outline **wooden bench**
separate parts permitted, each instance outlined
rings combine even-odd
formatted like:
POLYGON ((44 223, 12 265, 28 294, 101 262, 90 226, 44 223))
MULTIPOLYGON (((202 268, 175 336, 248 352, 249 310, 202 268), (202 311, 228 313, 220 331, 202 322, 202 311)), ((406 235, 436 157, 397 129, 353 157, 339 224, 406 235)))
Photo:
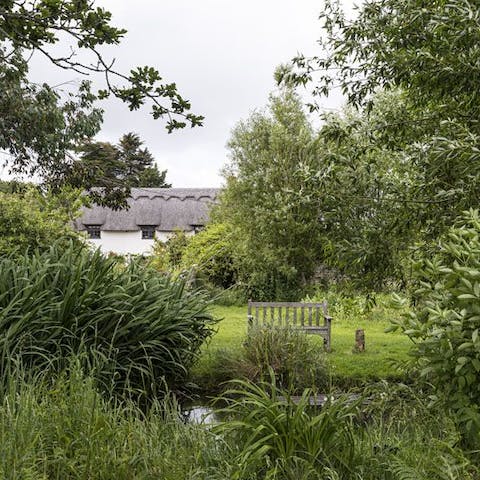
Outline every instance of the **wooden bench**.
POLYGON ((320 334, 324 339, 325 349, 330 350, 331 344, 331 318, 328 314, 326 301, 321 303, 285 302, 256 302, 248 301, 248 327, 263 325, 297 328, 309 334, 320 334))

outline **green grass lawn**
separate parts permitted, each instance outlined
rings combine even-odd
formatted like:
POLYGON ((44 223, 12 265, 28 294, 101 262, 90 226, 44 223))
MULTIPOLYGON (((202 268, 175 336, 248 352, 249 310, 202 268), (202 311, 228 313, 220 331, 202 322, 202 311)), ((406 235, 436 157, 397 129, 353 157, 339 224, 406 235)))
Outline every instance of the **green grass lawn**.
MULTIPOLYGON (((368 313, 345 311, 339 307, 338 312, 332 311, 332 351, 327 354, 333 376, 345 383, 354 384, 376 379, 398 378, 399 374, 392 363, 408 359, 407 353, 411 343, 407 337, 400 333, 385 333, 385 329, 389 326, 389 319, 393 315, 398 315, 397 311, 381 306, 377 306, 368 313), (360 328, 365 331, 366 351, 361 353, 353 353, 355 330, 360 328)), ((246 319, 247 315, 246 307, 226 307, 214 306, 214 313, 220 320, 217 332, 204 350, 200 362, 199 368, 205 370, 208 366, 208 360, 210 353, 216 349, 233 350, 239 350, 246 333, 247 323, 246 319)), ((313 336, 314 341, 322 341, 321 337, 313 336)))

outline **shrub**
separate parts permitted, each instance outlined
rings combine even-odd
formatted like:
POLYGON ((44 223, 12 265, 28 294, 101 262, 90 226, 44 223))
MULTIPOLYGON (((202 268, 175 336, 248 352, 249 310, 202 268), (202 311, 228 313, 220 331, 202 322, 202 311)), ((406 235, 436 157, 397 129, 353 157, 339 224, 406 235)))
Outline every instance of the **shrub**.
POLYGON ((330 403, 323 407, 319 414, 313 416, 309 410, 309 398, 313 392, 309 388, 304 391, 300 401, 295 403, 288 390, 279 389, 272 377, 272 382, 258 385, 241 381, 236 381, 236 387, 228 391, 223 399, 228 405, 221 412, 233 418, 221 424, 216 430, 224 435, 229 443, 235 446, 237 453, 236 464, 238 469, 230 478, 306 479, 331 478, 327 475, 333 471, 339 472, 340 476, 335 478, 350 478, 359 460, 356 450, 356 440, 353 427, 355 405, 348 405, 343 402, 330 403))
POLYGON ((25 185, 15 193, 6 193, 0 192, 0 255, 7 255, 13 252, 20 255, 28 248, 32 250, 37 249, 48 249, 58 238, 71 239, 79 237, 69 225, 76 215, 81 204, 78 191, 65 191, 57 195, 40 193, 38 189, 32 186, 25 185))
POLYGON ((133 262, 123 267, 113 258, 105 258, 99 251, 95 252, 73 245, 64 250, 57 245, 42 253, 37 252, 17 259, 10 257, 0 259, 0 369, 4 372, 10 358, 21 357, 25 366, 61 370, 70 355, 83 352, 101 380, 113 384, 117 391, 129 387, 146 394, 154 390, 158 381, 163 378, 170 386, 181 385, 203 342, 213 333, 214 318, 207 310, 208 301, 202 293, 185 289, 185 280, 159 275, 155 270, 133 262))
POLYGON ((466 213, 458 224, 450 229, 435 247, 431 258, 422 258, 414 264, 418 288, 415 293, 416 308, 401 320, 394 322, 393 328, 400 328, 416 343, 411 352, 416 358, 422 374, 434 385, 438 397, 454 410, 466 436, 466 440, 479 445, 480 425, 480 384, 478 380, 480 372, 480 219, 478 211, 471 211, 466 213))
POLYGON ((225 224, 210 224, 202 231, 191 238, 185 250, 182 260, 182 267, 188 269, 193 268, 200 279, 205 281, 215 286, 226 289, 235 284, 237 277, 237 269, 234 258, 233 249, 233 232, 229 226, 225 224))

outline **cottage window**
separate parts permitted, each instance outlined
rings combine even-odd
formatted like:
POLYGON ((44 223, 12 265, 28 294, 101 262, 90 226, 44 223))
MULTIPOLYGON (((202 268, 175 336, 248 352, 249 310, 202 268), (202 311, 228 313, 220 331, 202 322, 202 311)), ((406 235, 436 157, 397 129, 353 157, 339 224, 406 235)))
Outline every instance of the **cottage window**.
POLYGON ((100 239, 101 237, 101 229, 100 231, 101 226, 99 225, 86 225, 86 227, 87 233, 90 239, 100 239))
POLYGON ((196 234, 203 230, 204 229, 204 225, 200 224, 191 224, 191 226, 193 230, 194 234, 196 234))
POLYGON ((142 235, 142 239, 154 239, 155 237, 156 226, 154 225, 143 225, 145 226, 141 226, 142 235))

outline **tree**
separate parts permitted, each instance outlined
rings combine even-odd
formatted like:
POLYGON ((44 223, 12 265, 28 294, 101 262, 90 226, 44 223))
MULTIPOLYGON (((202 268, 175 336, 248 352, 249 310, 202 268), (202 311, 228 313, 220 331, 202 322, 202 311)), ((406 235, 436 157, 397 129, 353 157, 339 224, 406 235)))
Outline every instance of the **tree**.
POLYGON ((6 161, 12 173, 21 174, 38 175, 48 183, 62 175, 71 151, 87 138, 91 138, 99 131, 103 117, 101 109, 93 107, 95 96, 91 94, 89 82, 83 82, 76 94, 70 94, 66 101, 62 101, 59 93, 46 84, 40 86, 31 83, 26 79, 27 66, 20 53, 15 53, 9 64, 0 60, 0 82, 2 86, 0 93, 0 149, 6 151, 11 157, 6 161))
MULTIPOLYGON (((417 306, 401 326, 416 343, 413 353, 417 356, 423 374, 428 377, 447 405, 457 413, 459 422, 477 450, 480 427, 478 376, 480 371, 479 346, 479 237, 480 225, 477 211, 472 211, 462 220, 462 211, 478 206, 480 195, 480 97, 477 86, 480 76, 480 13, 478 2, 473 0, 408 0, 366 0, 354 21, 348 21, 336 2, 328 2, 323 17, 325 33, 321 43, 326 56, 307 59, 301 56, 294 60, 294 69, 283 69, 278 78, 288 83, 309 85, 315 80, 314 94, 327 94, 338 84, 351 105, 372 109, 373 94, 379 89, 400 89, 408 100, 409 116, 384 126, 385 131, 395 135, 396 128, 417 126, 420 136, 404 147, 405 161, 411 164, 416 173, 407 201, 420 206, 414 219, 426 245, 419 252, 417 306)), ((396 202, 406 201, 401 195, 396 202)))
POLYGON ((241 123, 234 132, 230 144, 232 151, 232 162, 227 172, 227 187, 223 195, 217 220, 231 223, 236 231, 234 238, 239 239, 235 257, 240 272, 239 277, 256 298, 263 296, 297 295, 300 288, 308 282, 320 263, 329 265, 363 289, 379 289, 391 284, 404 282, 404 265, 410 247, 419 236, 416 204, 408 201, 417 182, 418 173, 409 161, 404 147, 420 136, 415 129, 405 129, 394 138, 384 132, 382 125, 409 118, 408 101, 401 92, 377 94, 368 112, 347 108, 342 114, 324 114, 322 126, 317 133, 310 127, 296 95, 288 89, 281 97, 271 99, 270 112, 253 115, 248 122, 241 123))
POLYGON ((324 123, 319 132, 319 154, 322 160, 317 173, 321 179, 321 184, 315 195, 321 208, 323 239, 323 253, 325 261, 348 276, 361 289, 380 289, 394 282, 398 285, 405 282, 405 260, 409 253, 409 248, 421 235, 418 204, 411 201, 420 175, 410 160, 407 145, 419 138, 417 130, 405 128, 393 136, 385 132, 382 126, 394 121, 405 121, 409 118, 408 101, 401 92, 376 93, 369 111, 347 108, 342 114, 330 113, 323 116, 324 123))
POLYGON ((151 67, 139 67, 126 74, 115 70, 112 61, 105 59, 99 49, 104 45, 114 45, 120 42, 126 31, 111 25, 111 13, 100 7, 96 7, 94 1, 78 0, 5 0, 0 6, 0 80, 3 88, 0 94, 0 148, 8 151, 11 156, 9 163, 12 170, 18 173, 37 174, 48 182, 64 174, 64 169, 72 151, 87 139, 91 139, 99 130, 102 119, 102 112, 95 104, 96 100, 112 95, 126 103, 130 110, 137 110, 147 102, 151 103, 151 111, 154 118, 167 118, 166 127, 169 132, 187 125, 196 126, 202 124, 202 117, 190 112, 190 103, 181 97, 174 83, 165 83, 157 70, 151 67), (69 94, 65 101, 58 90, 46 84, 39 86, 28 81, 28 61, 33 53, 39 53, 49 60, 53 66, 84 75, 101 74, 105 79, 105 90, 93 94, 89 82, 82 82, 78 92, 69 94), (69 53, 60 55, 58 46, 71 43, 69 53), (90 58, 84 62, 79 59, 78 52, 84 52, 90 58))
POLYGON ((153 165, 144 169, 139 175, 139 179, 135 187, 156 188, 171 188, 172 185, 166 182, 166 178, 167 170, 160 171, 157 165, 153 163, 153 165))
POLYGON ((90 191, 89 195, 96 203, 106 205, 117 209, 125 206, 132 187, 172 187, 165 182, 166 170, 160 172, 154 162, 154 158, 147 148, 142 148, 143 142, 137 134, 127 133, 120 138, 118 145, 113 145, 108 142, 87 142, 81 146, 81 158, 68 166, 63 176, 58 178, 58 185, 67 183, 77 188, 82 188, 90 191))
POLYGON ((382 126, 387 134, 397 135, 399 129, 415 127, 424 134, 407 147, 410 160, 420 174, 415 188, 410 192, 415 197, 408 200, 423 206, 419 216, 420 224, 432 238, 444 231, 463 210, 477 204, 480 193, 479 145, 480 141, 480 96, 476 87, 480 74, 479 64, 480 52, 477 46, 480 40, 478 3, 471 0, 433 0, 426 5, 423 0, 369 0, 362 5, 356 18, 349 22, 336 1, 328 1, 322 16, 324 31, 320 44, 326 55, 309 58, 298 56, 291 67, 279 72, 278 79, 287 83, 313 85, 314 95, 327 95, 338 86, 353 106, 371 108, 374 93, 380 89, 400 89, 408 99, 409 118, 382 126))
POLYGON ((287 90, 278 96, 271 96, 267 111, 254 113, 249 119, 237 125, 228 144, 231 160, 230 164, 225 170, 227 185, 221 197, 221 206, 217 215, 222 222, 232 225, 237 245, 235 256, 240 265, 239 279, 253 298, 295 298, 299 293, 299 288, 310 279, 321 256, 319 219, 321 211, 314 195, 320 182, 318 173, 318 143, 301 105, 299 97, 291 90, 287 90))
POLYGON ((177 128, 183 128, 188 123, 193 126, 201 124, 203 118, 190 113, 190 104, 179 95, 175 84, 163 83, 158 71, 151 67, 140 67, 131 71, 129 75, 116 71, 113 67, 114 63, 105 59, 99 50, 99 46, 119 43, 127 31, 111 25, 111 13, 100 7, 96 7, 94 1, 78 0, 73 1, 59 0, 5 0, 0 8, 0 34, 2 61, 5 65, 13 65, 20 60, 18 54, 20 50, 24 53, 39 52, 52 62, 55 66, 82 74, 99 73, 103 74, 106 80, 106 89, 101 93, 102 97, 112 95, 127 103, 131 110, 139 109, 148 99, 152 104, 152 115, 156 118, 168 117, 167 130, 171 131, 177 128), (91 54, 94 63, 83 63, 78 58, 74 49, 67 55, 56 54, 50 47, 58 43, 60 35, 68 37, 79 49, 91 54), (126 86, 115 85, 115 80, 123 82, 126 86))

